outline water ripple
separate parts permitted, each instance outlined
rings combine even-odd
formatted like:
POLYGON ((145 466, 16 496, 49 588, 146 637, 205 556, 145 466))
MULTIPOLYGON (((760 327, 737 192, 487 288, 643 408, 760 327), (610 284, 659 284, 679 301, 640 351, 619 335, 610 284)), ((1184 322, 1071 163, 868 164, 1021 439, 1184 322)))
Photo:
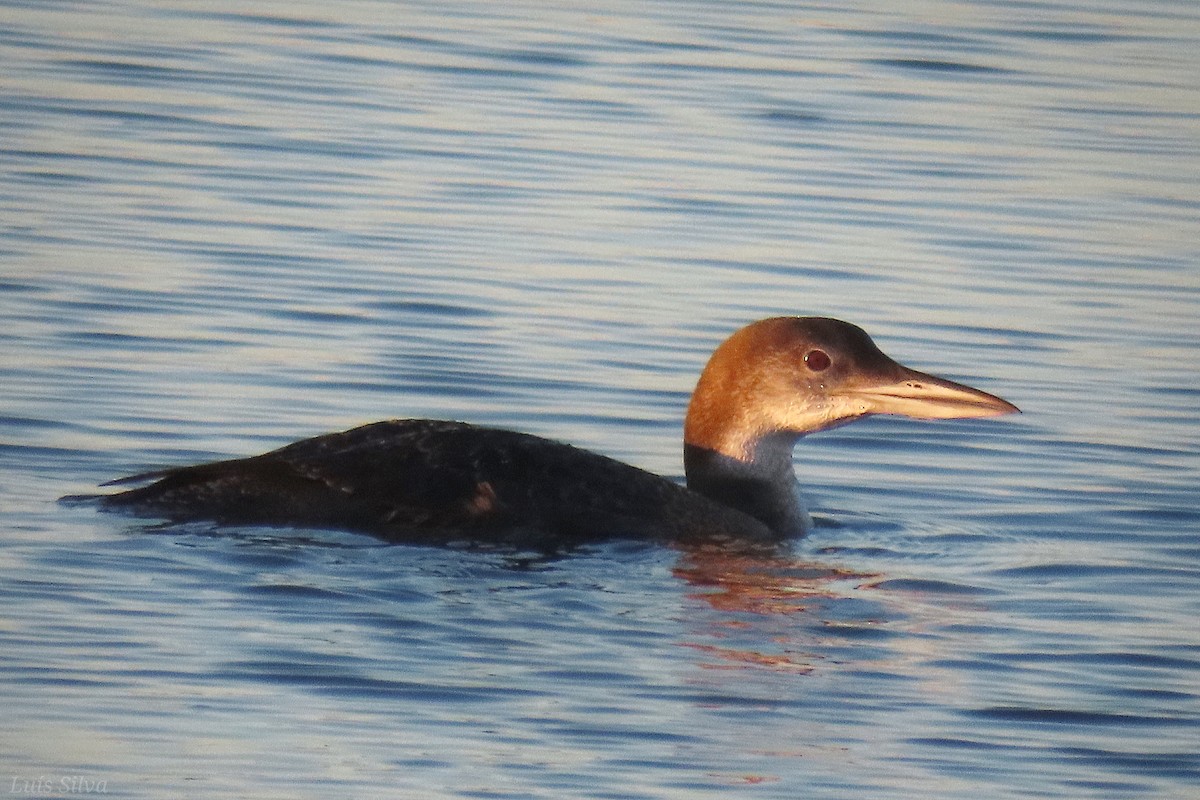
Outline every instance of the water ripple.
POLYGON ((81 776, 125 797, 191 796, 666 797, 1194 797, 1200 785, 1192 733, 1200 721, 1197 352, 1195 52, 1193 3, 1026 5, 1020 9, 942 2, 882 9, 754 4, 570 5, 293 3, 275 8, 120 1, 102 5, 9 3, 0 40, 7 89, 0 101, 0 546, 1 758, 16 776, 81 776), (801 442, 795 467, 819 524, 807 539, 753 553, 609 543, 563 554, 393 546, 339 532, 158 525, 53 502, 127 472, 262 451, 308 435, 392 416, 454 417, 552 435, 679 478, 681 421, 703 359, 723 336, 752 318, 793 313, 836 315, 864 325, 900 361, 1000 393, 1026 410, 1018 419, 924 423, 878 417, 801 442))

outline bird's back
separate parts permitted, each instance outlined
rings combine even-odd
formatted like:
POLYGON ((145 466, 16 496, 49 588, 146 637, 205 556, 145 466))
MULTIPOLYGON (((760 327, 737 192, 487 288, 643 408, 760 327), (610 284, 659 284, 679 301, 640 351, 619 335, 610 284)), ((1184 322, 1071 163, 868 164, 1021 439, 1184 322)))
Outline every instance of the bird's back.
POLYGON ((710 501, 669 480, 596 453, 532 435, 453 422, 429 420, 392 420, 307 439, 252 458, 221 461, 133 477, 155 482, 103 498, 104 506, 152 512, 173 520, 208 519, 226 523, 291 525, 359 530, 395 540, 420 540, 456 538, 523 541, 545 537, 557 541, 612 537, 692 538, 711 534, 760 538, 766 528, 752 518, 710 501))

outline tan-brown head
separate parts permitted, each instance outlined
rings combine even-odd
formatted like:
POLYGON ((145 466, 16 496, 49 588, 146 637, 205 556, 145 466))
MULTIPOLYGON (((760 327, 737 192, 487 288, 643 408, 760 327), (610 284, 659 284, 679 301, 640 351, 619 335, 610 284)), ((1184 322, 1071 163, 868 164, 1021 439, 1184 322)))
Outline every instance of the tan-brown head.
POLYGON ((779 317, 759 321, 737 331, 716 349, 701 375, 690 403, 685 426, 685 442, 739 459, 752 458, 754 442, 779 434, 795 437, 839 425, 872 414, 891 414, 924 419, 982 417, 1018 412, 1018 408, 996 396, 904 367, 885 355, 861 328, 836 319, 811 317, 779 317))

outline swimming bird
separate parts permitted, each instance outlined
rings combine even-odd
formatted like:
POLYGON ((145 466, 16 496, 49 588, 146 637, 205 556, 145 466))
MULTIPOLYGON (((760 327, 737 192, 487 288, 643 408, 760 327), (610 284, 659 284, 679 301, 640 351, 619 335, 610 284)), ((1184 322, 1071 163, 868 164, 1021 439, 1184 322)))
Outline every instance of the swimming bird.
POLYGON ((179 521, 208 519, 219 523, 334 528, 365 532, 388 540, 569 541, 610 537, 634 537, 683 541, 701 539, 776 540, 803 534, 812 523, 801 499, 792 464, 793 446, 800 437, 874 414, 890 414, 923 419, 983 417, 1019 412, 1000 397, 904 367, 885 355, 861 328, 832 318, 778 317, 755 322, 735 332, 716 349, 702 372, 688 407, 684 430, 685 485, 602 455, 534 435, 450 421, 407 419, 385 421, 306 439, 257 456, 167 469, 116 480, 107 485, 154 482, 99 498, 102 506, 179 521))

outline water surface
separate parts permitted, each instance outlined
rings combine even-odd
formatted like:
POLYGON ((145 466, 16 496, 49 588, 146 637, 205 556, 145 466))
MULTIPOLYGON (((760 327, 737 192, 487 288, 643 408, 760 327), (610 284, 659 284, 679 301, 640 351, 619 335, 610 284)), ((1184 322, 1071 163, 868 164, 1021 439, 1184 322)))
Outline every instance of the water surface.
POLYGON ((1200 272, 1200 13, 1191 2, 928 2, 915 5, 664 2, 644 4, 190 3, 6 4, 0 29, 0 649, 0 786, 29 797, 104 792, 124 797, 1056 797, 1189 798, 1200 792, 1200 496, 1200 272), (681 420, 694 379, 712 347, 742 323, 778 313, 835 315, 863 325, 899 361, 994 392, 1024 408, 1022 417, 936 424, 877 418, 815 437, 797 448, 797 468, 819 526, 774 556, 611 542, 550 560, 521 553, 391 546, 342 532, 157 526, 54 502, 128 472, 264 450, 297 438, 391 416, 452 417, 555 436, 678 478, 681 420))

